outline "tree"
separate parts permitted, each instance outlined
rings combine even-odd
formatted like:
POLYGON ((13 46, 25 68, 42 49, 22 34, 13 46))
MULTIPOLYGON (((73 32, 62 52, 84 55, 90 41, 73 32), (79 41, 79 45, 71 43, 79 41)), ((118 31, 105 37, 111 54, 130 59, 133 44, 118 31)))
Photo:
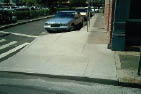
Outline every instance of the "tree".
POLYGON ((10 0, 4 0, 4 3, 9 4, 10 2, 10 0))
POLYGON ((84 6, 85 5, 87 0, 68 0, 70 1, 70 5, 75 6, 84 6))
POLYGON ((38 0, 22 0, 22 3, 26 5, 31 5, 29 6, 34 5, 38 5, 38 0))
POLYGON ((57 6, 55 4, 60 0, 38 0, 38 4, 39 4, 43 6, 49 6, 47 7, 53 6, 57 6))

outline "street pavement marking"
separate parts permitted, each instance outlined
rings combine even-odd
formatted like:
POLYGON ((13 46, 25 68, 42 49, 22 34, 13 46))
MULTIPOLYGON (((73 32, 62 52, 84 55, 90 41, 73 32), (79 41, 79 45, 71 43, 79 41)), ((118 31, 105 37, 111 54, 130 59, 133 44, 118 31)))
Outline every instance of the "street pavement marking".
POLYGON ((13 41, 9 43, 2 46, 0 46, 0 50, 4 49, 8 47, 17 43, 17 41, 13 41))
POLYGON ((19 33, 15 33, 11 32, 0 31, 0 33, 11 34, 19 36, 29 37, 36 38, 39 36, 29 35, 19 33))
POLYGON ((14 52, 15 52, 20 49, 29 44, 30 43, 25 43, 23 44, 22 44, 6 52, 1 54, 0 56, 0 60, 1 59, 5 57, 14 52))
POLYGON ((0 42, 0 43, 6 41, 5 39, 1 39, 0 42))
POLYGON ((11 33, 8 32, 0 31, 0 33, 9 34, 11 33))

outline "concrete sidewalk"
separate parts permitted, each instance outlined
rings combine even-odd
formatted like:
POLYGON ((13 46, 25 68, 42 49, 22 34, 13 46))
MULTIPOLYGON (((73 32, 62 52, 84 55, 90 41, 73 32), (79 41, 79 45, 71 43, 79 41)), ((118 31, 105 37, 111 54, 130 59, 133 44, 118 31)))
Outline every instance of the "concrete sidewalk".
POLYGON ((28 73, 39 74, 48 75, 56 77, 66 77, 74 79, 77 78, 82 78, 86 80, 89 79, 93 79, 96 81, 106 81, 111 82, 116 85, 118 81, 114 54, 111 50, 107 49, 107 35, 106 31, 104 27, 104 18, 102 14, 96 14, 95 16, 91 18, 89 32, 87 32, 87 27, 85 26, 79 31, 74 31, 65 33, 61 33, 51 34, 41 36, 36 39, 28 46, 12 57, 7 60, 0 63, 0 71, 17 72, 24 73, 28 73))

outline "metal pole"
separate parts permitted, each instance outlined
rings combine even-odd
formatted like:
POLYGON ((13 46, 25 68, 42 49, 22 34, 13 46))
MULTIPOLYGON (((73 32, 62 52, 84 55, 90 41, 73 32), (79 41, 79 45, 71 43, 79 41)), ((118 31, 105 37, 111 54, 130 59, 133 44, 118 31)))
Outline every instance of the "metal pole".
POLYGON ((89 27, 90 25, 90 6, 91 0, 89 0, 88 12, 89 22, 89 27))
MULTIPOLYGON (((87 17, 87 33, 88 31, 88 16, 87 17)), ((87 9, 87 13, 88 15, 88 10, 87 9)))
POLYGON ((88 4, 87 13, 88 14, 87 17, 87 33, 89 29, 88 26, 89 28, 89 21, 88 23, 89 19, 89 9, 90 3, 89 5, 89 0, 88 0, 88 4))
POLYGON ((140 47, 140 51, 139 62, 138 71, 138 75, 141 75, 141 49, 140 47))

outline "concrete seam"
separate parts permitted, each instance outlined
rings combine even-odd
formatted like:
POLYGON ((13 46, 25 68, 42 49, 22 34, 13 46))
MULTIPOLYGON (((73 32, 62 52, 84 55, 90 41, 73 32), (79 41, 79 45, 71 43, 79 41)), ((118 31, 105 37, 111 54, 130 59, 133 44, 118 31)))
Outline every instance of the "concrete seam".
POLYGON ((115 62, 117 74, 116 75, 118 79, 119 82, 119 78, 118 71, 121 65, 120 66, 120 62, 119 57, 117 52, 115 50, 114 54, 115 62))
MULTIPOLYGON (((88 58, 88 62, 84 70, 84 73, 82 74, 85 78, 85 74, 87 69, 90 62, 89 63, 89 58, 87 57, 88 58)), ((83 51, 81 52, 83 52, 87 44, 85 44, 83 48, 83 51)))
MULTIPOLYGON (((94 17, 95 17, 93 21, 94 21, 92 26, 90 28, 94 26, 96 22, 96 20, 98 16, 98 14, 95 14, 94 17)), ((91 31, 91 30, 90 29, 90 31, 91 31)))

